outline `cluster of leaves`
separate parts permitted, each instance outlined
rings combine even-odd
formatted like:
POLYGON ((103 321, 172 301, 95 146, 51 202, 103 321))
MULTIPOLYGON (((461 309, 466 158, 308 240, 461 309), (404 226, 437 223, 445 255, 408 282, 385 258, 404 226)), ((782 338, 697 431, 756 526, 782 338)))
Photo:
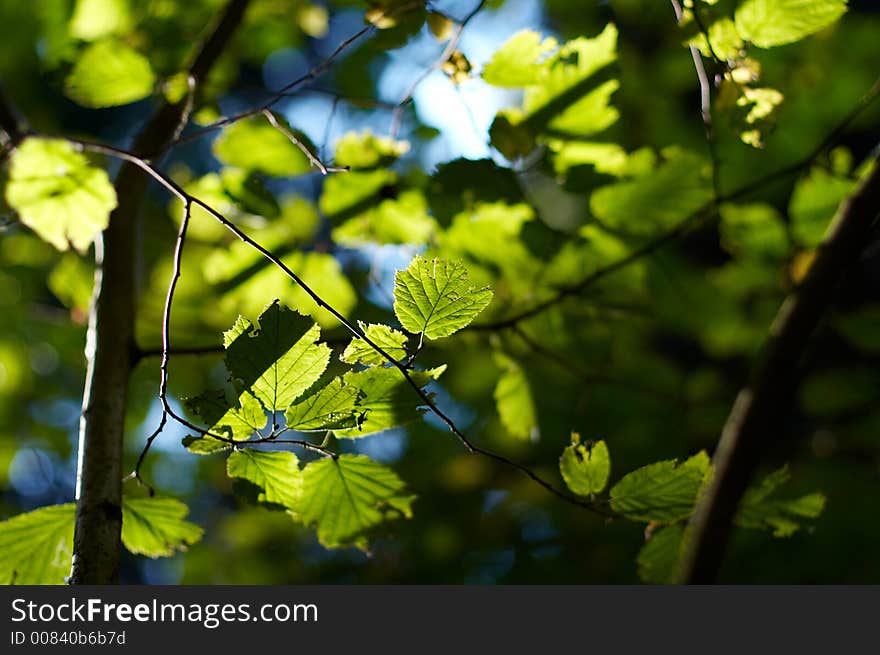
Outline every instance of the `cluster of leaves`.
MULTIPOLYGON (((691 516, 699 495, 713 474, 713 467, 705 450, 682 462, 667 460, 648 465, 626 474, 609 489, 607 498, 603 500, 617 516, 633 521, 647 523, 646 541, 637 558, 640 576, 645 582, 666 583, 674 581, 679 555, 687 538, 686 520, 691 516)), ((746 493, 734 523, 741 527, 772 530, 776 537, 790 536, 800 529, 802 520, 818 518, 825 507, 825 497, 820 493, 813 493, 797 498, 789 499, 780 497, 778 491, 790 478, 788 471, 784 468, 770 474, 746 493)), ((580 435, 572 433, 572 443, 563 452, 559 464, 561 474, 567 486, 573 493, 596 500, 608 484, 611 468, 609 449, 604 441, 582 443, 580 435)))

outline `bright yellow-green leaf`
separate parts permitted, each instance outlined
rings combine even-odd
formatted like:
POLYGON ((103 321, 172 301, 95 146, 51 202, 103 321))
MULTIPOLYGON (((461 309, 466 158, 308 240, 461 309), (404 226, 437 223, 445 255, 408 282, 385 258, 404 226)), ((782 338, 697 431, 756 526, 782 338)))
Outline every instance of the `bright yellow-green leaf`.
POLYGON ((304 432, 339 430, 346 430, 356 428, 362 424, 366 411, 359 404, 365 393, 358 388, 348 383, 338 376, 318 391, 290 407, 285 414, 287 428, 304 432))
POLYGON ((672 522, 688 517, 692 512, 699 491, 711 469, 711 464, 707 453, 701 452, 680 464, 673 460, 662 461, 643 467, 624 476, 610 491, 612 510, 632 520, 672 522))
POLYGON ((72 561, 75 508, 73 503, 43 507, 27 513, 14 516, 0 523, 0 584, 8 585, 15 584, 59 585, 65 583, 65 577, 69 575, 72 561))
POLYGON ((200 540, 203 533, 202 528, 190 522, 184 520, 189 511, 185 504, 173 498, 161 497, 127 498, 123 499, 122 516, 122 542, 130 552, 155 558, 172 556, 176 551, 182 551, 200 540))
POLYGON ((584 444, 580 442, 580 436, 575 433, 572 437, 572 444, 565 448, 559 462, 560 472, 567 486, 573 493, 583 496, 600 493, 606 486, 610 473, 610 456, 606 443, 601 440, 592 444, 584 444))
POLYGON ((305 317, 274 302, 260 315, 258 325, 240 317, 232 329, 224 333, 224 344, 226 348, 226 364, 233 378, 239 382, 244 390, 250 390, 266 409, 273 411, 283 411, 317 381, 326 368, 330 357, 330 349, 324 344, 316 343, 320 337, 320 328, 305 317))
POLYGON ((555 38, 549 37, 543 40, 540 33, 532 30, 523 30, 510 37, 492 57, 483 70, 482 76, 485 81, 495 86, 511 88, 519 88, 538 83, 542 72, 545 71, 548 54, 558 49, 558 43, 555 38))
POLYGON ((502 353, 496 353, 494 357, 496 363, 502 370, 494 391, 495 402, 501 421, 508 433, 519 439, 536 441, 539 436, 536 414, 536 409, 530 384, 521 366, 513 359, 502 353))
POLYGON ((262 502, 280 505, 290 509, 296 508, 302 492, 302 475, 297 457, 294 453, 286 451, 266 452, 249 449, 244 449, 231 453, 227 460, 227 474, 231 477, 244 479, 260 487, 264 491, 258 498, 262 502))
MULTIPOLYGON (((261 117, 237 122, 224 129, 213 145, 213 150, 216 157, 225 164, 274 176, 294 176, 308 173, 311 169, 311 165, 306 155, 284 134, 261 117)), ((297 139, 307 147, 312 146, 302 134, 292 132, 297 139)), ((281 118, 275 117, 281 123, 281 118)))
POLYGON ((846 0, 743 0, 736 9, 735 22, 737 30, 742 37, 760 47, 766 48, 795 42, 828 26, 840 18, 847 10, 846 0))
POLYGON ((405 141, 397 141, 390 137, 376 136, 368 129, 360 133, 352 131, 342 136, 336 146, 335 164, 339 166, 347 166, 353 169, 366 169, 389 165, 410 150, 410 144, 405 141))
POLYGON ((332 233, 334 241, 350 247, 356 247, 365 243, 424 245, 437 230, 436 222, 428 213, 427 201, 421 191, 409 189, 399 194, 397 198, 384 200, 378 204, 349 219, 334 229, 332 233))
MULTIPOLYGON (((249 389, 241 394, 236 405, 230 406, 222 390, 205 391, 196 397, 187 399, 186 404, 188 409, 199 416, 209 427, 208 432, 237 441, 246 441, 267 425, 267 417, 262 406, 249 389)), ((185 438, 184 444, 190 451, 199 454, 209 454, 227 449, 231 446, 228 442, 206 435, 196 435, 185 438)))
MULTIPOLYGON (((355 428, 336 430, 335 435, 342 438, 357 438, 396 427, 404 426, 420 419, 424 412, 423 403, 413 389, 396 368, 373 367, 366 370, 346 373, 343 379, 344 384, 359 390, 362 394, 357 403, 357 410, 363 417, 355 428)), ((411 378, 421 387, 426 386, 432 377, 431 372, 410 371, 411 378)))
POLYGON ((395 517, 411 517, 411 504, 416 497, 406 492, 405 484, 391 469, 360 455, 341 455, 336 459, 326 458, 308 464, 303 471, 303 484, 302 495, 295 515, 303 524, 316 526, 319 541, 328 548, 352 545, 366 547, 365 531, 395 517))
MULTIPOLYGON (((379 324, 366 324, 359 322, 360 327, 368 338, 373 341, 396 360, 404 359, 408 354, 405 346, 407 339, 406 335, 385 325, 379 324)), ((350 364, 381 365, 387 362, 386 358, 381 355, 362 339, 354 337, 339 358, 343 361, 350 364)))
POLYGON ((155 81, 155 76, 148 59, 143 55, 120 41, 113 39, 97 41, 89 46, 82 52, 65 81, 65 94, 79 104, 88 107, 97 108, 128 104, 146 97, 152 94, 155 81))
POLYGON ((69 28, 71 36, 87 41, 93 41, 108 36, 125 33, 131 29, 132 21, 129 0, 77 0, 69 28))
POLYGON ((491 301, 494 292, 487 288, 478 288, 469 284, 467 271, 462 263, 439 259, 427 260, 422 257, 415 257, 407 269, 396 274, 394 296, 394 311, 402 326, 411 333, 422 333, 430 339, 445 337, 468 325, 491 301))
POLYGON ((56 139, 28 138, 12 154, 9 181, 6 188, 6 199, 10 206, 18 212, 23 223, 35 231, 40 237, 60 250, 67 250, 70 244, 79 251, 84 252, 100 232, 108 226, 110 213, 117 205, 116 193, 105 171, 90 165, 83 155, 75 151, 72 145, 65 141, 56 139))

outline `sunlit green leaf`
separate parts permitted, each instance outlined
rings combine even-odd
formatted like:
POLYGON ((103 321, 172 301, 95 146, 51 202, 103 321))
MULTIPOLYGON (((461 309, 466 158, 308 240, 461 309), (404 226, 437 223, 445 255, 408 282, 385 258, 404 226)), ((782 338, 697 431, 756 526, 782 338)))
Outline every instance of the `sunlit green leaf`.
POLYGON ((155 75, 147 58, 143 55, 120 41, 109 39, 96 42, 85 49, 77 60, 71 72, 65 80, 65 94, 79 104, 88 107, 99 108, 127 104, 146 97, 152 94, 155 81, 155 75))
MULTIPOLYGON (((289 138, 262 118, 255 118, 236 122, 225 128, 213 145, 214 153, 219 160, 228 165, 276 176, 294 176, 309 173, 311 166, 308 157, 289 138)), ((312 146, 303 135, 293 132, 296 138, 307 147, 312 146)))
POLYGON ((767 48, 797 41, 826 27, 837 20, 846 12, 847 6, 846 0, 743 0, 736 9, 735 20, 737 30, 743 38, 752 42, 757 46, 767 48))
POLYGON ((86 158, 65 141, 56 139, 28 138, 12 154, 9 179, 6 189, 6 200, 19 214, 22 222, 59 250, 67 250, 70 244, 79 251, 84 252, 100 232, 108 226, 110 213, 117 205, 116 193, 105 171, 90 165, 86 158))
POLYGON ((616 512, 636 521, 653 521, 672 522, 685 518, 691 514, 699 491, 711 469, 709 457, 705 452, 701 452, 680 464, 673 460, 661 461, 638 469, 628 474, 610 489, 611 508, 616 512))
POLYGON ((83 40, 90 41, 113 35, 124 33, 131 29, 132 21, 129 0, 77 0, 70 23, 70 35, 83 40))
MULTIPOLYGON (((396 360, 401 360, 407 356, 407 351, 405 346, 407 339, 406 335, 385 325, 379 324, 370 324, 358 323, 366 336, 384 350, 396 360)), ((340 357, 342 361, 352 364, 379 365, 384 364, 387 360, 362 339, 358 338, 353 338, 340 357)))
POLYGON ((73 548, 75 504, 69 503, 44 507, 27 513, 14 516, 0 523, 0 584, 8 585, 15 584, 61 585, 70 572, 73 548))
MULTIPOLYGON (((344 384, 360 391, 361 395, 356 408, 364 417, 355 428, 335 431, 337 437, 357 438, 392 428, 406 425, 420 419, 425 410, 420 407, 423 403, 413 389, 396 368, 373 367, 363 371, 346 373, 343 379, 344 384)), ((410 375, 419 387, 424 387, 429 381, 430 375, 424 372, 411 371, 410 375)))
POLYGON ((122 543, 130 552, 151 557, 167 557, 199 541, 203 533, 202 528, 190 522, 184 520, 189 511, 185 504, 175 499, 166 497, 154 497, 134 498, 124 497, 123 501, 122 514, 122 543))
POLYGON ((573 493, 583 496, 600 493, 606 486, 610 473, 610 455, 606 444, 603 440, 590 444, 584 444, 580 442, 580 437, 576 433, 572 435, 572 444, 565 448, 559 462, 560 471, 567 486, 573 493))
POLYGON ((787 254, 789 247, 788 239, 784 223, 776 210, 771 205, 759 204, 740 205, 724 204, 720 206, 721 224, 721 243, 726 250, 737 257, 758 259, 763 258, 774 260, 780 259, 787 254))
POLYGON ((287 508, 295 508, 300 498, 302 490, 302 474, 296 454, 287 451, 265 452, 252 449, 244 449, 231 453, 227 460, 227 474, 231 477, 244 479, 260 487, 263 491, 258 499, 263 502, 280 505, 287 508))
POLYGON ((231 330, 224 333, 227 366, 234 378, 239 381, 243 389, 250 390, 267 410, 284 410, 318 380, 326 368, 330 355, 330 349, 324 344, 316 344, 320 336, 320 328, 303 316, 274 302, 261 315, 256 325, 241 316, 231 330))
POLYGON ((286 426, 290 429, 307 432, 314 431, 342 430, 356 428, 362 423, 365 410, 358 405, 364 394, 358 387, 348 384, 338 376, 318 391, 290 407, 286 413, 286 426))
POLYGON ((536 414, 536 408, 530 384, 521 366, 512 358, 502 353, 496 353, 494 358, 496 363, 502 371, 495 388, 494 393, 495 402, 501 421, 508 433, 517 438, 527 440, 537 440, 539 436, 536 414))
POLYGON ((513 35, 492 57, 483 69, 482 76, 485 81, 495 86, 513 88, 521 88, 538 82, 548 54, 557 49, 558 43, 552 36, 543 40, 540 33, 530 30, 523 30, 513 35))
POLYGON ((335 166, 347 166, 353 169, 366 169, 390 165, 398 158, 408 152, 410 147, 407 141, 397 141, 389 137, 379 136, 374 135, 369 129, 362 132, 349 132, 342 136, 336 146, 335 166))
POLYGON ((407 269, 396 274, 394 296, 394 311, 402 326, 411 333, 422 333, 430 339, 445 337, 468 325, 491 301, 493 294, 488 288, 478 288, 469 284, 467 271, 462 263, 438 259, 428 260, 416 256, 407 269))
MULTIPOLYGON (((208 432, 237 441, 245 441, 253 437, 255 433, 264 428, 268 421, 263 407, 248 389, 241 394, 237 403, 230 406, 222 389, 204 392, 197 396, 187 399, 186 406, 193 413, 198 415, 209 427, 208 432)), ((226 441, 207 435, 200 435, 186 437, 184 444, 190 451, 199 454, 209 454, 230 448, 230 444, 226 441)))
POLYGON ((336 547, 349 545, 366 546, 365 531, 393 518, 411 517, 411 505, 415 497, 406 492, 405 484, 391 469, 360 455, 341 455, 336 459, 326 458, 308 464, 303 471, 303 488, 296 515, 305 525, 315 525, 320 542, 327 547, 336 547))

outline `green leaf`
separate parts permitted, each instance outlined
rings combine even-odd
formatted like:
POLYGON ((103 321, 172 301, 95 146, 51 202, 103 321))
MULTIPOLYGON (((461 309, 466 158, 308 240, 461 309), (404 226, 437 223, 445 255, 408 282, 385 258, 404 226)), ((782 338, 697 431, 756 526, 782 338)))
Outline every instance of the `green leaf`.
POLYGON ((854 189, 856 183, 851 180, 835 176, 819 168, 814 168, 807 177, 800 179, 796 184, 789 203, 789 214, 791 221, 791 232, 796 241, 804 246, 812 248, 820 244, 827 228, 839 205, 854 189))
MULTIPOLYGON (((412 388, 397 369, 391 368, 375 367, 362 371, 346 373, 343 378, 344 384, 360 390, 362 395, 357 404, 358 411, 364 414, 364 418, 356 428, 335 431, 336 437, 355 438, 409 424, 420 419, 425 410, 419 407, 421 401, 412 388)), ((410 371, 410 375, 420 387, 425 387, 432 376, 430 372, 410 371)))
POLYGON ((189 511, 185 504, 175 499, 166 497, 145 497, 143 498, 123 498, 122 517, 122 543, 130 552, 155 558, 172 556, 176 551, 183 551, 201 539, 203 531, 199 526, 184 520, 189 511))
POLYGON ((742 258, 777 260, 782 258, 788 253, 789 243, 784 223, 778 213, 772 206, 765 204, 734 205, 726 203, 720 206, 721 222, 720 226, 722 246, 733 255, 742 258))
POLYGON ((652 533, 638 554, 637 561, 639 576, 644 582, 654 584, 667 584, 672 582, 680 551, 681 542, 684 535, 684 528, 679 525, 669 525, 652 533))
POLYGON ((70 503, 43 507, 27 513, 14 516, 0 523, 0 584, 7 585, 16 584, 59 585, 65 583, 65 578, 70 572, 72 557, 75 514, 75 504, 70 503))
POLYGON ((462 263, 439 259, 427 260, 420 256, 413 259, 406 271, 400 271, 395 275, 394 306, 395 314, 405 329, 413 333, 422 333, 431 340, 447 336, 468 325, 491 301, 493 294, 487 287, 479 288, 469 285, 467 271, 462 263))
POLYGON ((318 391, 288 409, 286 413, 286 426, 291 429, 303 432, 316 431, 340 430, 356 428, 361 424, 364 411, 358 404, 364 394, 360 389, 345 382, 342 378, 337 377, 318 391))
POLYGON ((519 439, 535 441, 539 438, 535 404, 528 379, 519 363, 503 353, 495 353, 494 358, 496 363, 502 370, 494 391, 494 396, 498 412, 505 429, 513 436, 519 439))
POLYGON ((606 486, 610 473, 610 456, 606 443, 601 440, 592 444, 580 444, 580 436, 576 433, 572 433, 572 445, 565 448, 559 462, 560 471, 567 486, 573 493, 584 496, 600 493, 606 486))
POLYGON ((380 200, 379 196, 382 189, 394 183, 396 179, 395 173, 385 169, 378 169, 366 171, 357 171, 340 175, 334 175, 327 178, 324 184, 319 202, 319 210, 333 221, 340 221, 344 217, 355 216, 377 204, 380 200))
POLYGON ((612 509, 616 512, 636 521, 650 521, 673 522, 687 517, 691 514, 699 491, 704 481, 711 470, 711 464, 707 454, 702 451, 679 465, 676 460, 661 461, 641 468, 626 475, 610 491, 612 509))
POLYGON ((880 323, 880 304, 875 303, 856 310, 836 319, 835 324, 836 331, 849 343, 856 348, 868 354, 875 355, 880 354, 880 332, 877 328, 880 323))
POLYGON ((397 198, 384 200, 346 220, 332 231, 333 240, 348 247, 357 247, 366 243, 423 245, 427 243, 438 226, 428 212, 427 202, 421 191, 409 189, 400 193, 397 198))
POLYGON ((155 76, 148 59, 122 42, 115 39, 108 39, 93 43, 82 52, 65 81, 65 95, 84 107, 99 108, 128 104, 151 95, 154 87, 155 76))
MULTIPOLYGON (((205 391, 198 396, 187 399, 186 403, 187 409, 201 417, 210 426, 208 431, 238 441, 246 441, 267 425, 267 417, 261 403, 248 391, 241 394, 236 406, 230 406, 222 390, 205 391)), ((184 441, 184 445, 192 452, 199 454, 209 454, 231 448, 230 444, 209 435, 188 436, 184 441)))
POLYGON ((266 409, 271 411, 284 410, 316 382, 327 367, 331 351, 327 345, 316 343, 320 337, 320 328, 303 316, 282 306, 276 301, 269 305, 260 316, 258 326, 241 316, 231 330, 224 333, 224 345, 226 349, 226 364, 233 377, 241 383, 242 389, 250 390, 266 409))
POLYGON ((125 33, 131 29, 132 24, 131 9, 128 0, 77 0, 69 28, 71 36, 87 41, 91 41, 112 35, 125 33))
MULTIPOLYGON (((359 321, 359 326, 366 336, 397 361, 406 358, 408 354, 405 346, 407 339, 406 335, 385 325, 379 324, 365 324, 359 321)), ((387 360, 361 338, 353 338, 340 357, 342 361, 351 364, 361 364, 372 366, 385 364, 387 360)))
POLYGON ((786 466, 769 474, 758 484, 748 489, 744 495, 735 521, 738 526, 749 528, 768 528, 773 530, 774 537, 788 537, 801 528, 802 519, 814 519, 819 517, 824 509, 826 500, 822 493, 812 493, 795 499, 783 499, 776 496, 778 489, 790 480, 790 475, 786 466))
POLYGON ((411 147, 407 141, 397 141, 389 137, 376 136, 368 129, 361 132, 348 132, 341 137, 336 146, 335 166, 347 166, 354 170, 376 168, 382 166, 389 166, 401 156, 407 153, 411 147))
POLYGON ((366 544, 364 532, 387 520, 402 516, 411 517, 411 505, 415 496, 406 493, 405 484, 392 470, 361 455, 340 455, 337 459, 328 458, 309 463, 303 471, 303 489, 296 514, 303 524, 316 526, 320 543, 329 548, 352 545, 364 548, 366 544))
POLYGON ((19 214, 22 222, 59 250, 67 250, 70 245, 84 253, 99 233, 108 226, 110 213, 117 205, 116 193, 105 171, 89 165, 88 160, 69 143, 58 139, 28 138, 12 153, 9 180, 6 189, 6 200, 19 214))
POLYGON ((667 161, 655 170, 632 180, 603 187, 593 193, 590 202, 591 210, 604 225, 628 234, 644 236, 653 235, 674 227, 710 201, 713 194, 708 179, 708 170, 703 159, 693 154, 681 151, 666 151, 667 161))
POLYGON ((830 25, 841 17, 847 10, 846 0, 743 0, 736 9, 735 22, 737 30, 742 37, 760 47, 766 48, 795 42, 830 25))
POLYGON ((227 460, 227 474, 231 477, 245 479, 264 490, 259 497, 260 502, 275 504, 291 509, 296 507, 302 492, 303 478, 298 459, 294 453, 285 451, 273 452, 264 452, 251 449, 244 449, 232 453, 227 460))
POLYGON ((503 44, 486 65, 481 75, 486 82, 495 86, 510 88, 519 88, 535 84, 539 81, 541 73, 544 72, 547 55, 557 49, 559 43, 552 37, 543 40, 540 33, 530 30, 524 30, 515 34, 503 44))
MULTIPOLYGON (((265 119, 255 118, 236 122, 224 129, 213 145, 214 154, 222 162, 228 165, 274 176, 294 176, 308 173, 311 169, 311 165, 305 154, 283 133, 271 125, 265 119)), ((305 136, 292 130, 298 140, 306 147, 312 147, 305 136)), ((283 123, 281 118, 277 117, 278 122, 283 123)))

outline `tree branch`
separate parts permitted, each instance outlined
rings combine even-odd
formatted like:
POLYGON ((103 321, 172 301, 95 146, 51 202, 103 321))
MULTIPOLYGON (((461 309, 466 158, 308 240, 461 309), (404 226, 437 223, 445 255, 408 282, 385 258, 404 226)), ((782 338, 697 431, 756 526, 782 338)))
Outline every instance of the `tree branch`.
MULTIPOLYGON (((95 290, 90 313, 86 352, 88 363, 79 441, 76 496, 77 506, 73 562, 70 580, 71 584, 103 584, 117 582, 119 569, 121 522, 121 494, 123 438, 127 386, 134 360, 134 325, 136 288, 135 271, 138 214, 149 180, 137 166, 123 164, 115 181, 118 205, 111 215, 108 228, 96 242, 95 290)), ((250 0, 231 0, 219 16, 213 28, 195 51, 189 71, 192 92, 203 81, 231 38, 250 0)), ((191 100, 187 98, 176 104, 163 102, 135 139, 133 151, 146 160, 158 155, 175 135, 186 115, 191 100)))
POLYGON ((680 582, 695 584, 714 582, 720 567, 738 504, 762 456, 772 441, 798 381, 797 375, 809 338, 833 299, 836 286, 847 267, 858 258, 880 213, 880 166, 875 159, 873 169, 851 196, 840 205, 814 260, 800 286, 783 302, 770 329, 769 336, 749 384, 740 391, 724 427, 714 457, 714 476, 699 500, 688 529, 679 574, 680 582))

